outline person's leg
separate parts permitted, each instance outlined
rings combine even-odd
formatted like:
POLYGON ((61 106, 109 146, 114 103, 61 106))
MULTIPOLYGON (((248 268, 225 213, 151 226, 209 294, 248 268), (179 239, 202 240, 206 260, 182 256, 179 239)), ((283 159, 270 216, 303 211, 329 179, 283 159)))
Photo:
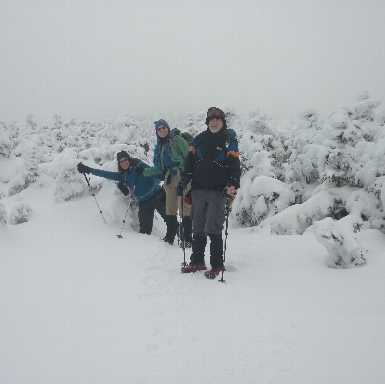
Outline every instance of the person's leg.
POLYGON ((206 209, 207 205, 206 200, 207 191, 200 190, 192 191, 193 200, 194 202, 192 208, 192 215, 193 238, 192 248, 191 263, 194 264, 204 264, 205 252, 207 241, 206 235, 204 231, 206 216, 206 209))
POLYGON ((209 234, 210 240, 210 263, 212 267, 212 269, 218 269, 223 267, 223 245, 222 234, 218 235, 209 234))
POLYGON ((226 216, 226 208, 225 210, 226 199, 225 195, 219 191, 209 191, 208 198, 208 203, 206 213, 205 232, 210 236, 210 263, 213 269, 223 268, 223 244, 222 233, 226 216))
POLYGON ((173 245, 176 234, 178 226, 177 213, 178 209, 178 205, 176 191, 177 177, 172 177, 170 183, 164 186, 164 189, 166 193, 166 219, 165 219, 167 227, 166 238, 165 236, 164 240, 169 243, 173 245))
POLYGON ((146 234, 150 235, 152 231, 154 215, 154 207, 150 199, 139 203, 139 207, 138 214, 140 229, 140 233, 146 234))
POLYGON ((176 190, 177 178, 176 176, 172 178, 169 184, 163 186, 164 189, 166 194, 166 215, 174 215, 176 216, 178 212, 178 197, 176 194, 176 190))

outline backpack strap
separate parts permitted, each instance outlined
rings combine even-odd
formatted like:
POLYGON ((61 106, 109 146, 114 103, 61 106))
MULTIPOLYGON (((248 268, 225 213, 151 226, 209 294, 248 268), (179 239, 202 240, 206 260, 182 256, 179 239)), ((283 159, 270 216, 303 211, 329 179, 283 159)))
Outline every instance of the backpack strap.
MULTIPOLYGON (((172 140, 171 144, 172 146, 184 160, 186 159, 185 155, 184 157, 176 141, 176 138, 181 135, 177 135, 173 137, 172 140)), ((171 156, 171 153, 170 154, 171 156)))

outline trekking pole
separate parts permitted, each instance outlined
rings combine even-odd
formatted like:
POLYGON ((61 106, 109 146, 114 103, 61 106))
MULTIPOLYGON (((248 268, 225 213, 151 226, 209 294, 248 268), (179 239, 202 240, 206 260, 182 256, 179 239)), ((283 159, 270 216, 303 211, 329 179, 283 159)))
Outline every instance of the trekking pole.
POLYGON ((115 235, 119 238, 123 238, 122 236, 122 232, 125 224, 127 215, 130 207, 132 203, 134 196, 134 192, 136 185, 132 188, 131 195, 128 205, 125 215, 124 219, 123 220, 123 224, 119 235, 115 235))
MULTIPOLYGON (((226 206, 225 204, 226 216, 225 235, 224 249, 223 258, 223 264, 224 266, 226 255, 227 240, 228 232, 229 217, 230 209, 230 204, 232 197, 233 196, 227 195, 226 198, 226 206)), ((223 279, 224 271, 223 269, 221 279, 217 280, 220 282, 227 282, 223 279)))
POLYGON ((98 203, 95 195, 88 179, 85 173, 83 173, 84 176, 88 185, 89 189, 89 190, 94 198, 95 198, 96 203, 99 209, 100 213, 101 214, 103 219, 106 224, 107 224, 102 212, 98 203))
POLYGON ((119 235, 115 235, 119 238, 123 238, 122 236, 122 232, 125 224, 127 215, 130 207, 132 203, 132 196, 129 201, 128 206, 126 211, 125 216, 123 220, 123 224, 119 235))
POLYGON ((185 233, 183 220, 184 216, 184 199, 183 194, 182 192, 181 199, 181 211, 182 219, 181 232, 183 236, 182 243, 183 241, 183 251, 184 259, 182 264, 180 265, 185 266, 187 265, 186 260, 185 243, 185 233))

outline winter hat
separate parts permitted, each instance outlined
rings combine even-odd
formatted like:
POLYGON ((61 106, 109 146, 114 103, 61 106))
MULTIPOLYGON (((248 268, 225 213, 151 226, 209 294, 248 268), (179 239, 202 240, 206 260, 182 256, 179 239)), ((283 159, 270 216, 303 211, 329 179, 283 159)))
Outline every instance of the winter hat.
POLYGON ((118 164, 122 158, 127 158, 129 160, 131 159, 130 155, 125 151, 121 151, 119 152, 118 152, 116 156, 117 156, 117 158, 118 164))
POLYGON ((210 117, 213 116, 214 116, 220 119, 223 123, 223 129, 227 129, 227 125, 224 112, 220 109, 216 107, 210 107, 207 112, 206 122, 205 122, 207 126, 209 125, 210 117))
POLYGON ((168 129, 168 133, 170 133, 170 129, 171 130, 168 124, 165 120, 161 119, 159 120, 154 122, 156 132, 157 134, 158 128, 159 126, 163 125, 168 129))

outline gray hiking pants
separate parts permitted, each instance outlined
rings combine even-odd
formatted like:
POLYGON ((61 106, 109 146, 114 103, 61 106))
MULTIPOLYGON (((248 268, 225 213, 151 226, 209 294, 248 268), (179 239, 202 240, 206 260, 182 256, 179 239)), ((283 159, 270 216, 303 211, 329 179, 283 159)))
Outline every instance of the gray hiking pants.
POLYGON ((211 234, 214 235, 221 235, 223 230, 226 217, 225 206, 226 202, 226 198, 224 193, 220 191, 210 190, 192 190, 192 200, 193 202, 192 207, 193 235, 206 236, 211 234))

